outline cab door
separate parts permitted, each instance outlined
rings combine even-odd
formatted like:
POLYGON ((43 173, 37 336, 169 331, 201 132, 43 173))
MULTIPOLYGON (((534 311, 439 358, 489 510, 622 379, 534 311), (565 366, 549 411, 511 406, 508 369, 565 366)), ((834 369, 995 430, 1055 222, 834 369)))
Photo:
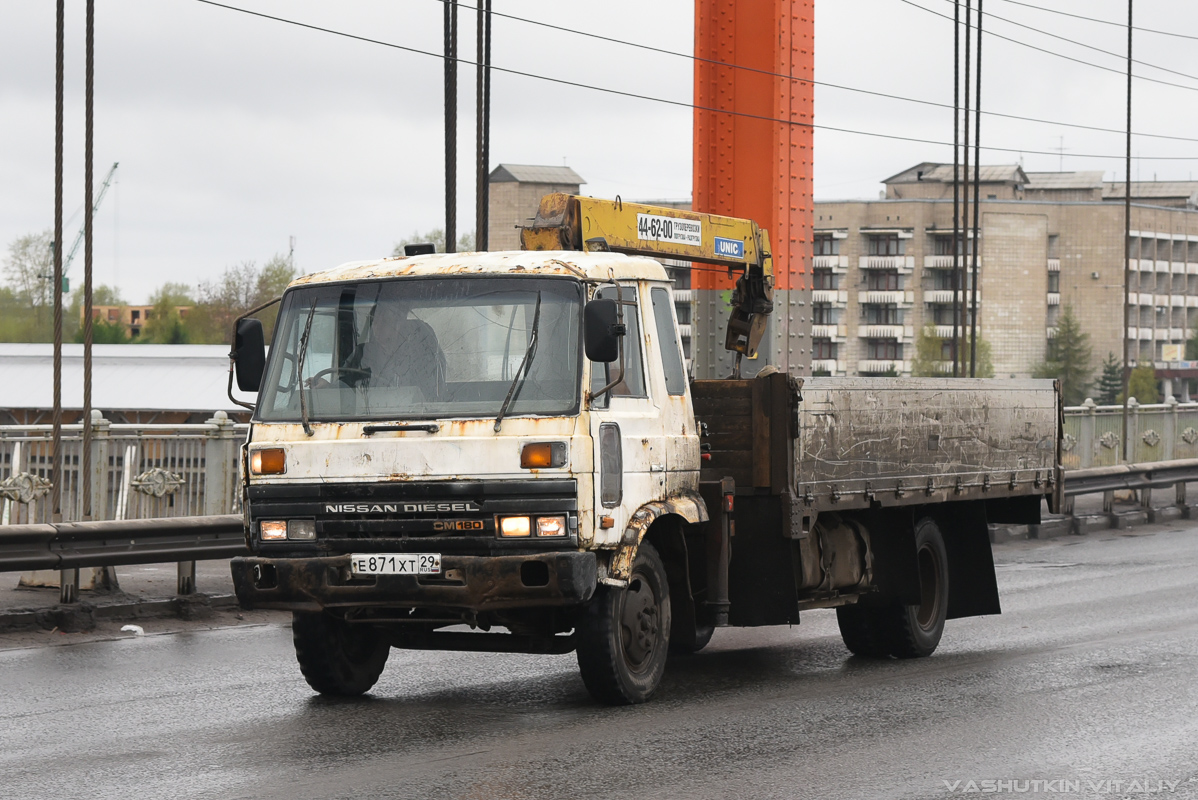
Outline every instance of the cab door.
MULTIPOLYGON (((648 368, 648 331, 653 319, 645 314, 647 288, 644 283, 621 282, 620 290, 626 334, 623 338, 624 377, 619 383, 602 396, 591 400, 590 431, 595 447, 595 539, 597 544, 618 542, 632 514, 645 503, 665 495, 668 464, 668 452, 660 405, 661 399, 655 389, 652 372, 648 368)), ((618 361, 607 364, 590 362, 590 392, 597 392, 618 375, 618 361)), ((595 299, 618 299, 615 285, 603 285, 596 290, 595 299)))
POLYGON ((666 473, 664 477, 665 495, 673 496, 685 491, 697 492, 699 475, 699 441, 689 392, 672 293, 666 284, 650 284, 648 288, 650 300, 649 307, 653 321, 648 340, 648 362, 652 388, 651 392, 659 412, 666 455, 666 473))

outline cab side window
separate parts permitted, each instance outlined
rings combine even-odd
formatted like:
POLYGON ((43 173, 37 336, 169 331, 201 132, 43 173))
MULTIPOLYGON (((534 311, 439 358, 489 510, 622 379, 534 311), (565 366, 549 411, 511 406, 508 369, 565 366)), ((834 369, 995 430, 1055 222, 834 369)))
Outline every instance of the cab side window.
MULTIPOLYGON (((643 398, 647 397, 641 354, 641 336, 636 287, 622 285, 620 292, 623 302, 623 319, 627 332, 623 339, 623 353, 625 368, 623 379, 602 398, 597 399, 599 407, 605 407, 607 396, 643 398)), ((597 392, 609 383, 619 371, 619 361, 607 364, 591 363, 591 393, 597 392)), ((615 286, 605 285, 596 290, 595 299, 618 299, 615 286)))
POLYGON ((663 288, 653 288, 650 293, 656 328, 658 344, 663 364, 664 376, 668 394, 673 395, 684 395, 686 387, 686 378, 677 333, 673 324, 672 301, 669 292, 663 288))

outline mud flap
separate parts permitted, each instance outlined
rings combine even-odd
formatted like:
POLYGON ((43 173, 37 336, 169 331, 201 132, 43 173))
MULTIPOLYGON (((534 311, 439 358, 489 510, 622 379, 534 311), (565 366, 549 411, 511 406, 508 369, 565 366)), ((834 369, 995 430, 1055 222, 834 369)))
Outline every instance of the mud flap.
POLYGON ((948 557, 949 581, 948 619, 1001 613, 1000 603, 985 506, 981 503, 969 502, 942 506, 934 515, 943 533, 948 557))

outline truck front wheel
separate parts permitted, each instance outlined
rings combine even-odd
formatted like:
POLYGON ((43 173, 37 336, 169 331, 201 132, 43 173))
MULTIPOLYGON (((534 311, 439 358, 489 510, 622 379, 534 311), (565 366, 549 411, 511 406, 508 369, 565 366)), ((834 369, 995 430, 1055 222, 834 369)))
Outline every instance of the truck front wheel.
POLYGON ((921 602, 917 605, 859 606, 843 606, 837 609, 837 619, 844 642, 850 651, 859 656, 913 658, 931 655, 937 647, 942 635, 947 612, 949 585, 947 554, 942 533, 934 520, 925 517, 917 522, 915 529, 915 542, 921 602))
POLYGON ((655 548, 649 542, 643 542, 634 561, 628 587, 601 586, 583 611, 577 630, 577 657, 583 682, 595 700, 612 705, 624 705, 644 702, 653 696, 664 672, 670 636, 671 612, 668 584, 664 566, 655 548))
POLYGON ((298 663, 306 682, 317 692, 328 695, 355 696, 365 693, 376 683, 384 668, 391 647, 368 628, 353 626, 327 613, 309 613, 293 612, 293 639, 298 663))

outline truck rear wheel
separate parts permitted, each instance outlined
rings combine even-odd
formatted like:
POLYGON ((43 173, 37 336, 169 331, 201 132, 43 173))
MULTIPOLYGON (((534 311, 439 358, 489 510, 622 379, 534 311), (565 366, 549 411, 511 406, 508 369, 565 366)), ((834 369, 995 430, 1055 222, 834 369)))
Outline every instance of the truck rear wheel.
POLYGON ((391 647, 367 627, 355 627, 327 613, 309 613, 293 612, 293 640, 299 665, 306 682, 317 692, 328 695, 353 696, 365 693, 376 683, 384 668, 391 647))
POLYGON ((934 520, 926 517, 917 522, 915 529, 915 542, 920 588, 920 601, 919 605, 859 606, 844 606, 837 609, 837 618, 843 641, 850 651, 859 656, 879 658, 891 655, 898 658, 913 658, 931 655, 937 647, 942 636, 947 610, 949 585, 947 554, 942 533, 934 520))
POLYGON ((634 561, 628 587, 622 588, 602 585, 584 608, 577 632, 577 657, 583 682, 595 700, 612 705, 624 705, 644 702, 654 695, 664 672, 670 636, 671 612, 668 584, 664 566, 655 548, 649 542, 643 542, 634 561))

